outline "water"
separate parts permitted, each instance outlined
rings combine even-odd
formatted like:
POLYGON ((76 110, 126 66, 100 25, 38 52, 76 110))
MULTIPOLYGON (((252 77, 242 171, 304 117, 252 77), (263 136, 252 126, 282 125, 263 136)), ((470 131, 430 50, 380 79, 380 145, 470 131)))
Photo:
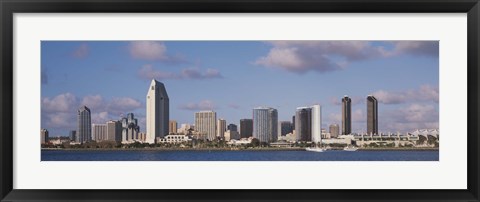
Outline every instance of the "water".
POLYGON ((102 150, 41 150, 41 161, 439 161, 439 151, 358 151, 352 152, 337 150, 332 150, 320 153, 316 152, 300 151, 162 151, 122 150, 110 151, 102 150))

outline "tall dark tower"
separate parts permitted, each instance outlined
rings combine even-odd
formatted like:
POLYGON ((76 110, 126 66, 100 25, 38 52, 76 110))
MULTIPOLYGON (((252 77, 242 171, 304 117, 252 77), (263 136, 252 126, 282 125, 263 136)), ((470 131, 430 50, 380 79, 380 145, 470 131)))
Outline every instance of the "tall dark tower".
POLYGON ((351 99, 347 96, 345 95, 342 99, 342 134, 345 135, 351 134, 351 99))
POLYGON ((367 97, 367 133, 370 134, 378 134, 378 104, 377 100, 374 96, 370 95, 368 96, 367 97))

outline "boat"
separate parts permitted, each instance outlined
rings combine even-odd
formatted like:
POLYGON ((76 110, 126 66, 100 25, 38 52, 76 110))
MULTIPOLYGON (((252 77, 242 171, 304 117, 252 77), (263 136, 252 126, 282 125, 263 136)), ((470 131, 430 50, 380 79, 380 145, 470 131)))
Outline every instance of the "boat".
POLYGON ((319 152, 323 152, 326 150, 320 147, 308 147, 307 146, 306 151, 319 152))
POLYGON ((347 151, 357 151, 358 149, 358 148, 352 145, 349 145, 347 146, 342 150, 347 151))

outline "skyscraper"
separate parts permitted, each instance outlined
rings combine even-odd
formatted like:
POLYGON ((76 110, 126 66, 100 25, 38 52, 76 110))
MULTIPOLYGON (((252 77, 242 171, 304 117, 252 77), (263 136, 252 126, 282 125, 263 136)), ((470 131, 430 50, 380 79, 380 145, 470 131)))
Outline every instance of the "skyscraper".
POLYGON ((276 109, 267 107, 259 107, 253 109, 253 137, 257 139, 261 142, 266 142, 268 143, 277 141, 278 137, 278 113, 276 109))
POLYGON ((292 124, 290 121, 281 121, 280 124, 280 132, 279 136, 286 136, 286 134, 291 133, 293 129, 292 124))
POLYGON ((321 129, 322 121, 321 110, 321 106, 319 105, 313 105, 312 108, 312 142, 317 143, 321 142, 321 135, 322 131, 321 129))
POLYGON ((49 131, 46 129, 41 129, 41 144, 44 144, 48 142, 49 136, 49 131))
POLYGON ((224 137, 224 134, 226 130, 226 120, 222 119, 218 119, 217 122, 216 136, 219 137, 224 137))
POLYGON ((133 113, 129 113, 126 115, 128 116, 121 119, 122 131, 122 142, 131 142, 138 139, 138 133, 140 132, 140 128, 138 125, 138 120, 135 118, 133 113))
POLYGON ((370 134, 378 134, 378 104, 377 100, 374 96, 370 95, 368 96, 367 97, 367 133, 370 134))
POLYGON ((337 138, 339 135, 340 134, 339 129, 339 125, 337 124, 331 124, 329 127, 329 131, 331 135, 332 138, 337 138))
POLYGON ((253 120, 251 119, 241 119, 240 122, 240 137, 243 138, 247 138, 252 136, 253 132, 253 120))
POLYGON ((212 111, 201 111, 195 113, 195 131, 198 131, 203 138, 211 141, 215 139, 216 139, 216 112, 212 111))
POLYGON ((292 117, 292 130, 295 130, 295 122, 296 124, 295 119, 296 119, 294 114, 292 117))
POLYGON ((169 134, 172 133, 176 134, 177 132, 177 122, 174 120, 170 120, 169 123, 169 134))
POLYGON ((83 143, 91 141, 92 137, 91 120, 91 113, 89 108, 85 106, 83 106, 77 110, 77 129, 76 142, 83 143))
POLYGON ((92 124, 92 140, 96 141, 97 142, 103 141, 107 140, 107 125, 105 124, 92 124))
POLYGON ((237 130, 237 125, 232 123, 230 124, 228 124, 227 129, 228 130, 233 131, 237 131, 238 129, 237 130))
POLYGON ((71 142, 77 141, 76 140, 76 131, 75 130, 71 130, 69 133, 69 138, 71 142))
POLYGON ((109 141, 113 141, 120 142, 122 141, 122 123, 119 121, 111 120, 106 123, 107 127, 107 138, 105 138, 109 141))
POLYGON ((156 138, 159 137, 163 138, 169 131, 169 98, 165 87, 163 83, 159 82, 154 79, 152 79, 146 98, 146 126, 147 132, 146 142, 151 144, 155 143, 156 138))
POLYGON ((343 99, 342 97, 342 134, 346 135, 351 134, 351 99, 347 96, 345 95, 343 99))
POLYGON ((295 119, 295 124, 296 124, 295 128, 296 136, 297 141, 311 141, 312 139, 312 108, 308 107, 298 107, 296 111, 295 119))

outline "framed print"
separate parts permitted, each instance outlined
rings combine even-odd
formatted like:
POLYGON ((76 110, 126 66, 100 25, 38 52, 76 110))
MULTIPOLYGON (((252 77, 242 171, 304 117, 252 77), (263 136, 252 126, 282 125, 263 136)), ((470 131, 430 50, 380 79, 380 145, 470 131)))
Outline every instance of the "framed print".
POLYGON ((229 2, 211 1, 74 1, 2 1, 2 57, 2 121, 0 175, 2 201, 65 201, 74 200, 97 201, 208 201, 212 200, 227 201, 332 201, 380 200, 414 201, 423 200, 478 201, 478 69, 478 1, 419 1, 407 2, 343 1, 337 2, 315 1, 302 2, 284 1, 229 2))

